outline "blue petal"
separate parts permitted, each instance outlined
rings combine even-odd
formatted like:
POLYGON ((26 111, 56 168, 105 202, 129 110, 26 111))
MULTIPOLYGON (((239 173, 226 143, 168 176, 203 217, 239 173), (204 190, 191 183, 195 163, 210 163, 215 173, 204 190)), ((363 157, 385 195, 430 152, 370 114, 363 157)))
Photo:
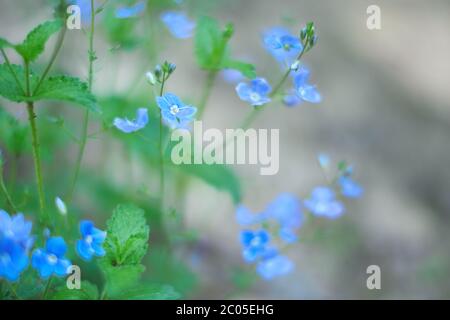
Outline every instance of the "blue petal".
POLYGON ((266 79, 262 78, 256 78, 252 80, 251 83, 252 90, 256 92, 262 96, 266 96, 271 90, 271 86, 269 84, 266 79))
POLYGON ((135 4, 135 5, 128 7, 123 7, 116 9, 116 13, 115 14, 117 18, 122 19, 128 18, 135 17, 144 11, 146 5, 145 1, 140 1, 135 4))
POLYGON ((195 27, 195 23, 188 19, 185 13, 181 12, 173 11, 167 11, 162 13, 160 17, 161 20, 166 26, 172 35, 177 38, 183 39, 191 37, 193 33, 195 27))
POLYGON ((136 124, 127 119, 117 118, 115 118, 113 124, 116 128, 125 133, 131 133, 136 131, 136 124))
POLYGON ((56 275, 62 277, 67 275, 68 273, 68 269, 71 265, 71 263, 69 260, 65 259, 58 259, 58 261, 54 268, 54 271, 56 275))
POLYGON ((165 97, 156 97, 156 101, 158 106, 161 110, 170 110, 171 105, 169 105, 169 104, 165 97))
POLYGON ((33 253, 32 258, 32 266, 38 271, 41 278, 47 278, 52 274, 54 270, 54 266, 49 264, 47 259, 47 255, 42 249, 38 249, 33 253))
POLYGON ((249 230, 242 230, 240 234, 240 241, 243 246, 249 246, 251 242, 254 237, 254 232, 249 230))
POLYGON ((100 257, 104 256, 106 253, 106 252, 101 245, 102 244, 97 243, 93 243, 92 245, 92 249, 95 255, 95 256, 100 257))
POLYGON ((303 66, 299 68, 299 70, 294 73, 293 72, 294 78, 294 85, 297 89, 306 85, 310 75, 310 71, 305 67, 303 66))
POLYGON ((52 237, 47 240, 46 246, 46 250, 47 252, 55 255, 59 258, 62 258, 66 252, 67 251, 67 247, 65 242, 63 238, 61 237, 52 237))
POLYGON ((320 93, 317 90, 315 86, 307 85, 304 86, 299 88, 298 92, 301 98, 306 101, 312 103, 320 103, 322 100, 320 93))
POLYGON ((190 106, 186 106, 184 107, 179 109, 179 112, 177 113, 177 117, 181 118, 190 119, 196 114, 197 110, 197 108, 190 106))
POLYGON ((297 242, 298 238, 298 237, 292 229, 286 228, 282 228, 281 230, 280 228, 279 234, 280 238, 285 242, 289 244, 297 242))
POLYGON ((226 69, 221 72, 221 74, 222 78, 227 82, 232 84, 237 83, 245 79, 245 78, 240 71, 232 69, 226 69))
POLYGON ((94 224, 92 221, 86 220, 82 220, 79 225, 80 231, 81 234, 83 238, 87 236, 92 234, 92 229, 93 231, 94 224))
POLYGON ((345 196, 351 198, 357 198, 361 196, 363 192, 363 188, 350 178, 350 177, 343 176, 339 178, 339 184, 341 188, 341 194, 345 196))
POLYGON ((300 97, 296 94, 295 90, 291 90, 288 94, 284 96, 283 101, 285 105, 289 107, 293 107, 299 105, 302 101, 300 97))
POLYGON ((246 83, 244 82, 242 82, 238 84, 235 89, 238 95, 241 100, 248 101, 250 95, 252 91, 251 87, 246 83))
POLYGON ((262 278, 266 280, 270 280, 278 276, 285 275, 289 273, 293 270, 294 265, 291 260, 284 256, 279 255, 270 259, 266 259, 260 262, 257 267, 257 272, 262 278))
POLYGON ((87 261, 90 261, 92 258, 93 251, 91 247, 86 241, 82 240, 78 240, 76 246, 76 250, 79 256, 83 259, 87 261))
POLYGON ((149 120, 148 115, 148 110, 145 108, 140 108, 137 110, 136 117, 136 123, 137 127, 142 128, 144 128, 147 124, 149 120))
POLYGON ((249 263, 256 261, 261 255, 262 255, 263 251, 260 247, 247 247, 242 252, 244 260, 249 263))

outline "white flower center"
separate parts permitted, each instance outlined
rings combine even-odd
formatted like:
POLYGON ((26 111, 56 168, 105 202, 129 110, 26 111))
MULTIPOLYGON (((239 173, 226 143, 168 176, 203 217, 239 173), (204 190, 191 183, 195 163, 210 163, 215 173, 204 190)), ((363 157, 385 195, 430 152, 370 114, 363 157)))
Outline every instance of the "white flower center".
POLYGON ((253 101, 258 101, 262 98, 261 97, 258 93, 254 92, 253 91, 250 95, 250 99, 253 101))
POLYGON ((93 237, 90 235, 88 235, 85 239, 85 240, 88 244, 92 244, 93 240, 93 237))
POLYGON ((259 246, 261 243, 261 241, 259 237, 254 237, 251 241, 251 246, 259 246))
POLYGON ((49 264, 53 265, 57 263, 58 259, 56 256, 57 255, 51 254, 50 253, 47 257, 47 259, 49 263, 49 264))
POLYGON ((172 115, 176 115, 180 110, 178 106, 177 105, 173 105, 170 107, 170 111, 172 115))

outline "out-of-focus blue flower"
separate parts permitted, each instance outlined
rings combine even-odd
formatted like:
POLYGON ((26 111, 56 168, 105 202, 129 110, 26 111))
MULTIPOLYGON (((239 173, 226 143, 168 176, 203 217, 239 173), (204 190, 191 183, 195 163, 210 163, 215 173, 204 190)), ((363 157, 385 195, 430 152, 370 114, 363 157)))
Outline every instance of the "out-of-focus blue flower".
POLYGON ((294 77, 293 79, 294 85, 294 89, 289 91, 287 95, 284 98, 284 103, 288 106, 292 107, 297 105, 304 101, 312 103, 321 103, 322 99, 320 94, 315 86, 309 84, 308 81, 310 73, 306 67, 302 66, 298 71, 294 73, 294 77))
POLYGON ((280 27, 274 27, 265 32, 263 36, 264 46, 274 58, 278 61, 282 63, 286 66, 290 66, 297 58, 303 49, 302 45, 299 38, 292 35, 286 28, 280 27))
POLYGON ((338 183, 340 187, 342 195, 349 198, 357 198, 361 196, 363 192, 363 190, 361 186, 354 181, 351 177, 347 176, 342 176, 338 179, 338 183))
POLYGON ((148 110, 145 108, 141 108, 137 110, 136 115, 136 119, 134 120, 130 120, 126 118, 115 118, 113 122, 113 124, 116 128, 125 133, 130 133, 135 132, 144 128, 147 124, 149 119, 148 116, 148 110))
POLYGON ((76 250, 80 257, 87 261, 91 260, 93 256, 101 257, 105 255, 105 251, 102 246, 102 245, 106 238, 106 232, 94 227, 93 222, 85 220, 80 222, 80 232, 82 236, 82 239, 77 241, 76 250))
POLYGON ((15 242, 13 238, 6 237, 0 234, 0 278, 5 278, 10 281, 17 281, 20 276, 21 272, 25 270, 28 265, 28 258, 27 251, 17 242, 15 242))
POLYGON ((345 209, 343 204, 335 198, 335 194, 333 190, 327 187, 316 187, 313 191, 310 198, 305 200, 304 203, 305 207, 313 213, 314 215, 334 219, 339 217, 343 214, 345 209))
POLYGON ((32 222, 26 221, 22 213, 20 213, 12 217, 10 217, 8 213, 0 209, 0 237, 8 238, 19 245, 27 252, 33 245, 34 241, 34 237, 30 235, 32 227, 32 222))
POLYGON ((234 84, 244 80, 245 78, 240 71, 232 69, 225 69, 221 71, 221 75, 222 77, 227 83, 234 84))
POLYGON ((166 26, 172 35, 177 38, 183 39, 191 37, 196 24, 188 18, 184 12, 174 11, 167 11, 162 13, 160 17, 161 20, 166 26))
POLYGON ((265 212, 261 213, 255 213, 251 212, 248 208, 242 205, 239 205, 236 210, 236 219, 239 224, 243 226, 247 226, 263 222, 266 218, 267 216, 265 212))
POLYGON ((186 128, 189 123, 193 120, 195 115, 198 109, 192 106, 186 105, 175 95, 167 92, 164 96, 156 98, 157 103, 161 111, 161 114, 165 123, 173 129, 176 128, 186 128))
POLYGON ((45 279, 54 274, 58 276, 64 276, 68 274, 68 269, 71 265, 71 263, 65 256, 67 249, 66 243, 62 237, 52 237, 47 240, 45 248, 41 248, 37 249, 33 252, 32 259, 32 265, 39 273, 40 277, 45 279))
POLYGON ((131 6, 123 6, 116 9, 115 14, 116 18, 123 19, 132 18, 137 16, 142 13, 145 9, 146 5, 146 1, 140 1, 131 6))
POLYGON ((273 201, 268 205, 265 211, 268 218, 276 220, 280 226, 280 231, 279 235, 285 242, 290 243, 295 242, 297 239, 295 232, 298 228, 300 228, 303 222, 303 215, 301 209, 301 204, 297 197, 291 194, 287 193, 282 193, 273 201))
POLYGON ((237 85, 236 91, 240 99, 249 103, 253 106, 260 106, 267 103, 271 101, 269 94, 272 89, 268 82, 263 78, 255 78, 248 83, 242 82, 237 85))
POLYGON ((262 259, 258 264, 256 269, 258 274, 265 280, 271 280, 276 277, 288 274, 293 270, 294 266, 293 262, 285 256, 279 255, 277 251, 273 251, 273 252, 262 259))
POLYGON ((319 163, 320 167, 325 169, 329 167, 331 161, 329 155, 324 153, 320 153, 317 157, 317 159, 319 163))
POLYGON ((266 230, 262 229, 257 231, 245 230, 241 231, 240 238, 241 243, 243 247, 243 257, 246 262, 253 262, 264 255, 266 252, 268 244, 270 240, 270 235, 266 230))

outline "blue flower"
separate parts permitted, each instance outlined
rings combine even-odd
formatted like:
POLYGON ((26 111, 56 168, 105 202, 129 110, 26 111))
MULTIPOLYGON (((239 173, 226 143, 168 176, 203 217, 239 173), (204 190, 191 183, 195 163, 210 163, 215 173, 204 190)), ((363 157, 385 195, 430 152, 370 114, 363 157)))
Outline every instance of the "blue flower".
POLYGON ((268 244, 270 240, 270 235, 266 230, 263 229, 256 231, 245 230, 241 231, 240 238, 241 243, 243 247, 243 257, 246 262, 253 262, 264 255, 266 252, 268 244))
POLYGON ((47 240, 45 248, 41 248, 37 249, 33 252, 32 259, 32 265, 39 273, 40 277, 45 279, 54 274, 58 276, 64 276, 68 274, 68 269, 71 265, 71 263, 65 256, 67 249, 66 243, 62 237, 52 237, 47 240))
POLYGON ((300 54, 303 49, 302 45, 299 38, 292 35, 290 33, 286 28, 280 27, 274 27, 264 33, 263 38, 265 48, 269 51, 276 60, 283 63, 287 66, 290 66, 297 58, 300 54))
POLYGON ((27 252, 30 250, 33 245, 34 241, 34 237, 30 235, 32 227, 32 222, 25 220, 22 212, 12 217, 10 217, 8 213, 0 209, 0 237, 8 238, 18 244, 27 252))
POLYGON ((193 35, 193 31, 195 27, 195 23, 188 19, 185 13, 176 11, 167 11, 162 13, 160 17, 161 20, 166 26, 174 37, 182 39, 191 37, 193 35))
POLYGON ((296 242, 297 238, 295 231, 300 228, 303 222, 303 215, 301 209, 301 204, 297 197, 291 194, 287 193, 282 193, 272 202, 268 205, 265 211, 268 218, 276 220, 280 226, 280 230, 279 234, 282 240, 288 243, 296 242))
POLYGON ((105 250, 101 247, 106 238, 106 232, 99 229, 95 228, 93 222, 85 220, 80 222, 80 232, 82 236, 82 239, 77 241, 76 250, 80 257, 87 261, 91 260, 93 256, 101 257, 105 255, 105 250))
POLYGON ((5 278, 10 281, 16 281, 20 276, 21 272, 25 270, 28 265, 28 257, 27 252, 19 243, 14 241, 13 238, 10 238, 0 235, 0 278, 4 277, 5 278))
POLYGON ((242 82, 237 85, 236 91, 240 99, 244 101, 248 102, 253 106, 260 106, 267 103, 271 101, 270 97, 268 96, 271 90, 271 87, 267 81, 263 78, 254 78, 250 83, 246 83, 242 82))
POLYGON ((195 115, 198 109, 192 106, 186 105, 175 95, 167 92, 164 96, 156 98, 157 103, 161 111, 162 118, 167 125, 173 129, 176 128, 186 128, 189 123, 193 120, 195 115))
POLYGON ((141 108, 137 110, 136 115, 136 119, 134 120, 130 120, 126 118, 115 118, 113 122, 113 125, 118 129, 125 133, 130 133, 135 132, 144 128, 147 124, 149 119, 148 116, 148 110, 145 108, 141 108))
POLYGON ((363 190, 361 186, 351 179, 351 177, 347 176, 341 176, 338 181, 341 190, 341 194, 346 197, 351 198, 357 198, 361 196, 363 192, 363 190))
POLYGON ((284 98, 284 103, 288 106, 295 106, 299 104, 303 101, 314 103, 320 103, 322 100, 321 96, 315 86, 309 84, 308 81, 310 73, 308 69, 303 66, 294 74, 293 83, 294 81, 294 89, 288 92, 288 93, 284 98))
POLYGON ((293 262, 285 256, 275 253, 268 256, 258 263, 257 268, 257 272, 262 278, 266 280, 270 280, 278 276, 285 275, 289 273, 293 270, 294 266, 293 262))
POLYGON ((265 213, 255 213, 251 212, 248 208, 242 205, 239 205, 236 210, 236 219, 239 224, 243 226, 247 226, 263 222, 266 218, 266 217, 265 213))
POLYGON ((221 73, 222 78, 228 83, 234 84, 244 80, 245 78, 240 71, 232 69, 223 69, 221 73))
POLYGON ((313 191, 311 197, 304 202, 305 207, 312 212, 315 216, 321 216, 333 219, 340 217, 344 212, 344 207, 342 203, 335 198, 335 194, 333 190, 327 187, 316 187, 313 191))
POLYGON ((140 1, 135 4, 131 6, 127 7, 128 6, 123 6, 119 8, 116 9, 115 16, 120 19, 132 18, 137 16, 144 11, 146 6, 146 2, 144 1, 140 1))

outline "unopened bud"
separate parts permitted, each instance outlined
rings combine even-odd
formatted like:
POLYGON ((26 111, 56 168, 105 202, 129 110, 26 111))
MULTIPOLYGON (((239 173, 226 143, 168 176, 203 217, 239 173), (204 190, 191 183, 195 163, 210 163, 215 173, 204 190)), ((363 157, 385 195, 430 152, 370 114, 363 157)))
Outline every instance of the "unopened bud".
POLYGON ((55 200, 55 204, 60 214, 64 216, 67 215, 67 209, 66 205, 62 199, 58 197, 56 197, 55 200))
POLYGON ((145 74, 145 76, 149 84, 153 85, 152 86, 156 84, 156 79, 153 73, 149 71, 145 74))

